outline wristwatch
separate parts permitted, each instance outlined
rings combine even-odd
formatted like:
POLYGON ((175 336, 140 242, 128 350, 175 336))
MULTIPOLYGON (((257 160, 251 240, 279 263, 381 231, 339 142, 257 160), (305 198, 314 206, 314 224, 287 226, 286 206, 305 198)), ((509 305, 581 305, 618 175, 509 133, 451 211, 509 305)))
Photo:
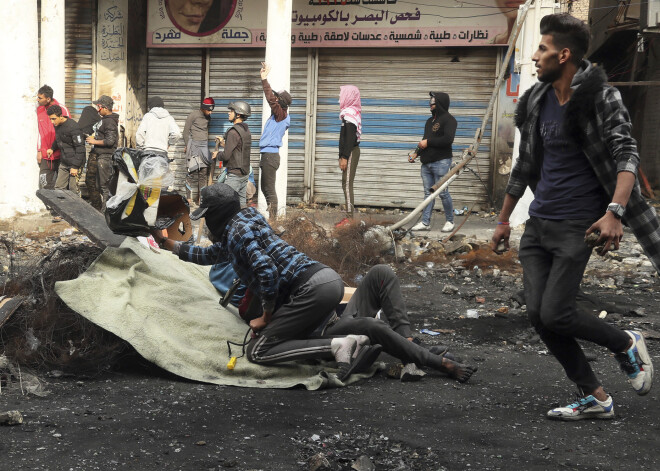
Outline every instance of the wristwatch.
POLYGON ((625 207, 617 203, 610 203, 607 207, 607 211, 609 211, 613 213, 616 218, 621 219, 623 216, 625 212, 625 207))

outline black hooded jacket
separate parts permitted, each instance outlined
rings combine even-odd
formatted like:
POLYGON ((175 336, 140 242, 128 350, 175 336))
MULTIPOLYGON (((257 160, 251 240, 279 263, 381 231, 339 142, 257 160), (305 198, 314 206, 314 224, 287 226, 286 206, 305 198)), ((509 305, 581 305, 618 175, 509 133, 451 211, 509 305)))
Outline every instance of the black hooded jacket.
POLYGON ((86 156, 85 143, 83 135, 76 121, 70 118, 55 128, 56 138, 51 147, 52 151, 60 150, 60 161, 63 166, 69 168, 80 168, 84 165, 86 156))
POLYGON ((96 140, 103 140, 103 145, 95 145, 91 152, 99 154, 113 153, 117 147, 118 141, 118 126, 119 116, 116 112, 109 115, 103 116, 100 126, 96 130, 96 140))
POLYGON ((448 94, 440 92, 431 92, 431 95, 435 97, 436 107, 432 115, 426 122, 423 139, 427 139, 427 148, 420 151, 419 155, 421 160, 422 164, 430 163, 444 159, 451 159, 453 156, 452 151, 452 147, 457 127, 457 121, 448 111, 450 100, 448 94))

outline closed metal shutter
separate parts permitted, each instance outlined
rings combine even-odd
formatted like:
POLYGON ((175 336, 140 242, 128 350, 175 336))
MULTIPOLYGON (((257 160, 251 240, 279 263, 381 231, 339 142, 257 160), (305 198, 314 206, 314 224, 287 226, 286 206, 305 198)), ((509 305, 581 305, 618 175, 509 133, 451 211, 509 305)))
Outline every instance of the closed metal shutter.
MULTIPOLYGON (((182 133, 187 117, 191 111, 199 108, 202 91, 202 49, 148 49, 148 84, 147 89, 148 97, 159 96, 163 99, 165 107, 175 120, 182 133)), ((175 182, 174 189, 182 194, 185 194, 185 180, 187 173, 186 161, 184 151, 184 142, 181 138, 175 146, 169 149, 169 158, 175 160, 169 165, 175 176, 175 182)))
MULTIPOLYGON (((411 164, 407 162, 407 155, 422 138, 426 120, 430 117, 429 104, 429 91, 442 91, 448 93, 451 101, 450 110, 459 123, 453 147, 455 160, 459 158, 464 148, 471 144, 488 104, 495 78, 497 50, 493 48, 424 48, 420 49, 372 50, 320 50, 318 76, 318 112, 316 118, 316 133, 313 195, 316 202, 344 204, 338 160, 338 145, 340 124, 338 103, 340 86, 350 84, 357 86, 361 91, 362 119, 361 155, 354 183, 355 205, 415 208, 423 199, 423 188, 419 163, 411 164)), ((449 188, 456 208, 475 203, 488 207, 488 189, 471 172, 464 172, 449 188)), ((484 134, 478 156, 470 165, 474 170, 478 170, 485 184, 489 187, 491 136, 490 124, 484 134)))
POLYGON ((93 44, 94 5, 92 0, 66 0, 65 5, 65 103, 73 118, 77 120, 83 108, 90 105, 93 98, 92 83, 93 44))
MULTIPOLYGON (((217 102, 210 124, 209 135, 212 140, 215 135, 223 135, 232 125, 227 119, 227 103, 237 100, 246 100, 250 105, 252 113, 247 122, 252 134, 252 143, 251 162, 255 175, 255 180, 258 186, 260 157, 259 148, 259 141, 261 133, 263 93, 259 71, 265 56, 265 49, 213 49, 210 56, 209 77, 209 94, 217 102)), ((288 164, 287 203, 296 203, 302 201, 304 190, 303 184, 304 170, 304 151, 307 85, 307 50, 293 49, 291 59, 291 93, 293 101, 289 111, 291 118, 288 143, 288 164)))

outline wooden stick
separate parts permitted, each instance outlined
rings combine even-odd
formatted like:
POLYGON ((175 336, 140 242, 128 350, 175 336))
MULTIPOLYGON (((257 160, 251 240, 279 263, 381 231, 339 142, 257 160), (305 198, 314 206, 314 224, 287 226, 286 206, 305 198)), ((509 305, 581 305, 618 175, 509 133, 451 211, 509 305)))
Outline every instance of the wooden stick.
MULTIPOLYGON (((209 176, 208 177, 207 186, 212 186, 215 169, 215 163, 219 149, 221 140, 220 136, 216 136, 215 141, 215 148, 212 156, 212 160, 210 168, 209 176)), ((196 240, 196 244, 199 244, 201 237, 203 231, 205 218, 201 218, 200 221, 196 240)), ((200 204, 201 202, 201 193, 200 195, 200 204)))

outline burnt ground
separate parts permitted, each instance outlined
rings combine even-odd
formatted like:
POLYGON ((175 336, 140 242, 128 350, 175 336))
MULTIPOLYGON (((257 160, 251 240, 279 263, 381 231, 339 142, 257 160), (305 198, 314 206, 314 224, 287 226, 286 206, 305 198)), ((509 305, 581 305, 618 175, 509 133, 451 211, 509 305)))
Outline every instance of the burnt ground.
MULTIPOLYGON (((593 366, 615 401, 616 419, 609 421, 552 422, 543 417, 549 408, 572 401, 574 388, 528 326, 524 310, 511 298, 522 286, 514 266, 494 277, 491 270, 478 271, 437 263, 431 268, 421 261, 397 265, 414 329, 442 329, 441 336, 418 334, 425 343, 449 343, 455 352, 480 369, 467 384, 460 384, 432 371, 418 383, 402 383, 382 373, 346 388, 325 391, 244 389, 189 382, 163 372, 138 359, 127 360, 117 369, 91 378, 79 376, 44 377, 49 396, 23 395, 15 388, 1 392, 0 411, 21 410, 24 424, 0 429, 0 469, 25 470, 154 470, 169 469, 198 470, 225 469, 250 470, 368 469, 391 470, 496 469, 659 469, 660 383, 645 397, 637 397, 607 350, 587 343, 593 366), (478 309, 480 318, 467 318, 467 309, 478 309), (496 312, 506 306, 508 313, 496 312)), ((606 320, 622 328, 639 328, 658 339, 660 328, 658 278, 619 271, 589 275, 582 289, 596 300, 598 306, 582 305, 591 310, 608 306, 606 320), (617 283, 605 282, 611 275, 617 283)), ((653 337, 646 342, 657 361, 660 345, 653 337)), ((381 355, 381 360, 394 364, 394 359, 381 355)))

